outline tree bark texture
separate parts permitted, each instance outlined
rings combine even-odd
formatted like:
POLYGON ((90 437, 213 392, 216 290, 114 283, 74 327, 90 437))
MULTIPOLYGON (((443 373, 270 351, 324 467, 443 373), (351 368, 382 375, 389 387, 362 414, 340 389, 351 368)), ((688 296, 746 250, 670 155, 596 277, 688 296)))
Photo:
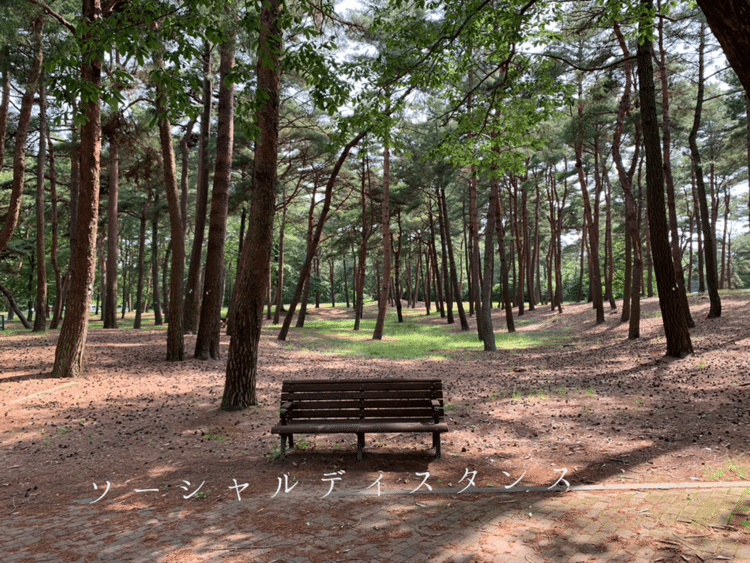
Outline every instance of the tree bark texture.
POLYGON ((234 86, 228 80, 235 63, 235 33, 230 33, 220 48, 220 77, 216 160, 209 223, 209 232, 200 318, 194 356, 199 359, 221 358, 220 345, 221 313, 225 264, 225 247, 234 137, 234 86))
POLYGON ((119 271, 118 264, 119 251, 118 228, 119 159, 118 131, 114 130, 110 135, 109 144, 110 148, 109 163, 109 185, 107 231, 107 257, 106 280, 106 293, 104 301, 104 328, 118 329, 117 318, 118 284, 118 275, 119 271))
MULTIPOLYGON (((683 358, 694 353, 685 315, 678 294, 672 261, 672 255, 668 237, 669 230, 665 214, 664 180, 663 175, 661 146, 657 118, 655 88, 652 59, 653 53, 651 40, 646 36, 639 42, 637 57, 642 121, 645 146, 649 228, 660 306, 667 344, 667 356, 683 358)), ((641 0, 641 5, 647 10, 653 10, 653 0, 641 0)), ((650 32, 654 22, 650 22, 646 31, 650 32)))
POLYGON ((746 92, 750 93, 750 51, 750 3, 746 0, 696 0, 702 10, 712 32, 721 45, 727 59, 739 78, 746 92))
MULTIPOLYGON (((169 288, 169 304, 167 308, 167 320, 168 324, 166 361, 182 361, 184 357, 183 312, 183 295, 185 259, 185 236, 176 168, 175 153, 170 120, 168 116, 168 102, 166 93, 161 86, 157 84, 156 107, 163 166, 165 187, 169 214, 172 257, 169 288)), ((163 67, 162 55, 158 52, 153 58, 158 69, 163 67)))
POLYGON ((184 331, 191 333, 196 333, 200 312, 200 289, 203 245, 204 241, 209 182, 208 167, 208 147, 210 134, 213 90, 213 82, 211 78, 211 45, 206 41, 203 59, 203 70, 204 76, 202 96, 203 108, 199 140, 195 214, 195 229, 188 270, 184 308, 184 331))
POLYGON ((46 94, 43 76, 39 83, 40 108, 39 121, 39 148, 37 162, 36 218, 37 222, 36 229, 37 276, 35 313, 33 332, 46 332, 48 290, 47 285, 46 254, 45 187, 45 174, 47 129, 46 120, 46 94))
POLYGON ((707 318, 716 318, 721 316, 721 301, 718 291, 719 285, 716 252, 715 231, 714 225, 709 214, 702 162, 697 143, 697 136, 699 131, 702 111, 704 88, 704 55, 705 35, 702 31, 699 52, 698 98, 697 98, 693 125, 688 138, 692 158, 700 215, 705 261, 705 269, 706 283, 709 295, 710 306, 707 318))
MULTIPOLYGON (((76 244, 71 258, 70 285, 66 306, 66 311, 56 349, 54 366, 52 373, 53 377, 77 377, 83 373, 85 343, 88 330, 89 310, 95 277, 97 228, 100 186, 101 113, 99 97, 90 97, 82 101, 81 108, 86 118, 81 128, 80 153, 80 182, 79 186, 76 227, 76 244)), ((101 84, 101 61, 86 52, 83 57, 82 78, 98 90, 101 84)), ((101 17, 101 0, 83 0, 83 16, 91 26, 101 17)))
POLYGON ((281 22, 283 6, 282 0, 269 0, 263 3, 260 14, 257 78, 258 126, 260 137, 257 143, 254 158, 252 203, 249 211, 247 237, 243 245, 243 274, 237 282, 240 286, 237 297, 232 338, 230 342, 225 383, 221 406, 221 410, 241 410, 257 403, 256 388, 258 349, 263 320, 263 306, 269 277, 272 246, 276 192, 278 149, 282 35, 281 22))

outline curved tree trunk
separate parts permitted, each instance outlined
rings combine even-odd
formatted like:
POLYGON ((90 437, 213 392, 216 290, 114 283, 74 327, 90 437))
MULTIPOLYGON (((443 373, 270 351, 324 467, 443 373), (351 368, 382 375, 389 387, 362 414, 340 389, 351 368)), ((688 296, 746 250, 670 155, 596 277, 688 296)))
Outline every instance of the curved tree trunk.
POLYGON ((20 211, 25 179, 26 145, 31 117, 37 85, 40 77, 43 60, 42 32, 45 20, 41 17, 33 22, 34 44, 34 52, 33 65, 28 78, 26 90, 22 97, 18 120, 18 125, 15 136, 15 146, 13 166, 13 180, 9 205, 4 223, 0 232, 0 253, 6 248, 13 235, 18 222, 20 211))
POLYGON ((32 324, 28 322, 28 321, 18 306, 11 292, 4 286, 0 284, 0 292, 4 294, 8 302, 9 308, 18 317, 24 328, 28 329, 32 329, 32 324))
POLYGON ((693 125, 688 138, 693 163, 700 214, 700 218, 703 237, 703 245, 705 260, 705 272, 710 304, 710 308, 707 318, 716 318, 721 316, 721 301, 718 291, 719 287, 716 254, 715 233, 709 213, 701 158, 697 143, 697 136, 700 126, 704 89, 704 59, 705 29, 702 25, 699 56, 698 96, 695 111, 693 125))
POLYGON ((365 137, 366 132, 361 132, 344 147, 333 169, 326 185, 323 208, 319 218, 313 235, 312 242, 308 249, 306 259, 302 267, 297 285, 294 294, 277 339, 281 341, 285 341, 293 317, 300 298, 305 280, 310 273, 312 267, 312 263, 322 236, 322 232, 330 207, 334 185, 343 164, 352 148, 358 144, 361 139, 365 137))

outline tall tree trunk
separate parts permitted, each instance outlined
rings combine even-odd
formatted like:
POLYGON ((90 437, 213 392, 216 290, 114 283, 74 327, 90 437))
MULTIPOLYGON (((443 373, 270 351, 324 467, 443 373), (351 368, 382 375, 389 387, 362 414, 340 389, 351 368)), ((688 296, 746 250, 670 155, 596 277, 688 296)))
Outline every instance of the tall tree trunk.
MULTIPOLYGON (((161 326, 163 323, 159 278, 158 245, 159 207, 159 194, 155 192, 153 197, 154 205, 154 210, 152 219, 151 240, 151 263, 152 283, 154 318, 154 326, 161 326)), ((152 190, 150 178, 147 173, 146 180, 149 192, 152 192, 152 190)))
POLYGON ((46 331, 48 293, 47 284, 46 254, 45 186, 44 182, 45 173, 47 129, 46 120, 46 93, 43 75, 39 82, 40 109, 39 120, 39 148, 37 162, 36 216, 37 221, 36 236, 37 267, 36 302, 36 312, 33 329, 34 332, 42 332, 46 331))
POLYGON ((148 218, 148 212, 151 204, 152 194, 150 190, 139 217, 138 263, 137 268, 136 310, 133 329, 141 329, 142 315, 144 307, 143 298, 144 291, 145 265, 146 229, 148 218))
POLYGON ((629 338, 634 339, 640 337, 640 287, 643 268, 643 262, 640 233, 638 204, 633 193, 633 180, 639 160, 640 152, 640 129, 636 124, 635 147, 630 167, 626 169, 622 160, 621 146, 625 117, 630 114, 631 103, 632 73, 629 50, 618 25, 616 22, 614 28, 624 57, 624 71, 625 83, 619 105, 612 145, 612 153, 625 199, 626 215, 625 221, 626 239, 626 247, 630 252, 629 259, 632 266, 626 265, 625 288, 626 298, 623 302, 621 322, 629 321, 629 338))
POLYGON ((719 287, 716 257, 715 232, 709 213, 700 152, 697 143, 697 137, 700 125, 702 111, 704 88, 704 59, 705 37, 705 25, 702 23, 701 30, 699 53, 698 96, 697 98, 693 125, 688 138, 695 177, 703 239, 703 245, 705 260, 705 272, 710 304, 710 308, 707 318, 716 318, 721 316, 721 301, 718 291, 719 287))
POLYGON ((240 410, 257 403, 256 384, 258 349, 263 320, 263 305, 269 276, 273 234, 277 176, 279 120, 282 36, 281 21, 284 11, 282 0, 267 0, 261 7, 259 25, 259 40, 257 70, 257 120, 260 139, 257 143, 254 158, 252 204, 250 208, 248 232, 243 248, 243 274, 237 283, 241 285, 237 297, 233 331, 229 349, 224 391, 221 406, 221 410, 240 410))
POLYGON ((438 209, 438 221, 441 243, 441 254, 443 281, 443 285, 445 289, 445 296, 447 323, 453 325, 455 321, 453 313, 453 293, 451 287, 451 282, 450 269, 448 265, 447 239, 448 237, 445 227, 446 221, 443 213, 441 201, 442 199, 440 189, 436 187, 436 197, 438 209))
MULTIPOLYGON (((378 312, 375 327, 372 338, 374 340, 382 340, 389 296, 391 276, 391 241, 389 196, 390 184, 390 150, 389 141, 385 140, 383 148, 383 173, 382 188, 381 211, 381 222, 383 257, 383 269, 382 284, 379 289, 378 312)), ((385 134, 390 135, 390 130, 385 134)))
POLYGON ((49 130, 47 132, 49 151, 48 149, 49 165, 50 193, 51 207, 51 246, 50 255, 51 265, 53 269, 55 282, 55 299, 52 318, 50 325, 50 329, 57 329, 59 324, 62 312, 63 286, 62 274, 58 259, 58 237, 59 221, 55 156, 54 148, 49 130))
MULTIPOLYGON (((119 250, 118 227, 118 203, 119 181, 119 133, 115 126, 109 137, 110 152, 108 208, 107 233, 106 291, 104 301, 104 328, 114 329, 118 328, 117 319, 118 281, 119 270, 118 266, 119 250)), ((123 311, 125 305, 123 301, 123 311)))
MULTIPOLYGON (((157 84, 156 107, 164 174, 164 178, 170 223, 171 247, 172 257, 169 290, 167 348, 166 361, 182 361, 184 357, 183 309, 183 294, 185 259, 185 237, 180 198, 177 180, 175 154, 170 121, 167 113, 168 109, 167 95, 162 86, 157 84)), ((158 51, 154 56, 154 62, 157 68, 163 68, 163 57, 158 51)))
MULTIPOLYGON (((280 320, 280 314, 283 307, 284 271, 284 254, 285 232, 287 213, 286 191, 283 187, 282 198, 282 214, 279 227, 278 250, 278 259, 277 280, 276 299, 273 320, 273 324, 278 324, 280 320)), ((348 303, 348 294, 347 301, 348 303)))
POLYGON ((481 309, 478 310, 477 321, 481 313, 483 328, 483 335, 482 340, 485 351, 496 351, 496 346, 492 316, 492 293, 494 262, 494 251, 493 240, 495 229, 495 204, 494 199, 497 195, 496 191, 490 193, 485 229, 484 252, 484 270, 482 278, 481 297, 481 309))
POLYGON ((0 48, 0 80, 2 83, 2 93, 0 99, 0 172, 4 169, 5 150, 5 146, 9 113, 11 84, 10 61, 10 45, 6 44, 0 48))
POLYGON ((220 45, 220 77, 216 158, 209 224, 209 233, 200 319, 194 357, 200 359, 221 359, 220 344, 221 314, 225 265, 225 246, 234 135, 234 87, 229 78, 235 63, 235 51, 236 31, 226 33, 225 42, 220 45))
POLYGON ((197 330, 200 312, 202 256, 205 232, 209 184, 208 164, 213 92, 213 82, 211 78, 211 56, 212 46, 207 40, 204 44, 203 65, 203 84, 202 99, 203 107, 199 140, 195 211, 195 226, 186 286, 186 291, 184 307, 184 331, 194 334, 197 330))
POLYGON ((26 90, 22 97, 15 137, 15 145, 13 167, 13 180, 10 199, 5 219, 0 234, 0 252, 4 251, 13 235, 19 218, 25 179, 26 145, 33 106, 43 61, 43 47, 42 43, 44 20, 42 16, 33 22, 34 52, 32 68, 28 78, 26 90))
MULTIPOLYGON (((576 166, 580 186, 584 204, 584 213, 590 249, 589 254, 589 283, 596 315, 596 324, 605 323, 599 254, 599 231, 594 216, 585 173, 583 166, 583 112, 582 101, 579 100, 578 109, 579 129, 578 138, 575 146, 576 166)), ((579 99, 581 95, 581 86, 579 82, 579 99)))
POLYGON ((458 279, 453 249, 452 238, 450 234, 450 227, 448 215, 445 189, 445 185, 440 185, 440 195, 441 215, 443 218, 443 226, 445 233, 445 239, 448 257, 451 282, 459 315, 460 325, 462 331, 468 331, 469 327, 462 301, 462 296, 458 279))
MULTIPOLYGON (((667 72, 666 57, 663 43, 664 35, 663 28, 664 18, 658 18, 659 65, 662 99, 661 97, 662 119, 662 144, 664 175, 667 198, 667 203, 670 231, 670 238, 678 296, 681 302, 689 329, 695 326, 690 310, 685 286, 684 271, 682 263, 682 251, 680 244, 678 227, 674 184, 671 165, 671 133, 672 129, 670 113, 670 96, 667 72)), ((657 0, 657 10, 661 11, 661 0, 657 0)))
MULTIPOLYGON (((78 192, 75 248, 71 257, 70 278, 70 288, 66 305, 66 311, 57 344, 52 375, 56 377, 76 377, 82 374, 84 367, 84 349, 88 329, 89 309, 95 276, 97 230, 100 184, 101 117, 100 101, 97 93, 101 83, 101 61, 92 53, 86 51, 83 55, 82 78, 91 85, 91 93, 81 101, 82 110, 86 118, 81 128, 80 157, 80 183, 78 192)), ((82 16, 92 27, 90 33, 96 28, 95 23, 101 16, 101 0, 83 0, 82 16)))
POLYGON ((362 150, 362 169, 360 195, 362 224, 361 238, 358 259, 355 264, 355 278, 354 282, 355 296, 355 320, 353 330, 358 331, 360 327, 363 310, 363 304, 365 273, 366 265, 367 245, 372 232, 372 228, 367 219, 367 210, 366 187, 369 182, 369 176, 370 172, 367 157, 367 150, 362 150))
POLYGON ((401 220, 401 215, 400 210, 397 212, 398 236, 398 245, 391 244, 394 260, 394 274, 393 291, 397 312, 398 323, 403 323, 403 316, 401 298, 401 286, 400 275, 403 232, 401 220))
POLYGON ((504 216, 498 181, 494 176, 491 180, 491 188, 494 193, 493 201, 495 218, 495 228, 498 240, 498 251, 501 263, 501 297, 506 316, 506 328, 509 333, 515 332, 515 326, 510 295, 509 278, 509 270, 507 262, 505 242, 505 229, 503 224, 504 216))
MULTIPOLYGON (((678 295, 674 289, 676 283, 670 245, 668 238, 669 231, 665 214, 664 183, 658 124, 656 112, 656 102, 652 60, 653 54, 652 43, 649 37, 653 26, 653 21, 639 24, 643 33, 639 42, 637 55, 641 111, 646 159, 648 206, 651 245, 654 261, 660 305, 667 344, 667 356, 683 358, 694 353, 688 329, 686 315, 678 295)), ((641 0, 641 5, 648 14, 653 10, 653 0, 641 0)))
MULTIPOLYGON (((181 158, 180 191, 180 204, 183 223, 183 227, 184 237, 187 237, 188 202, 189 196, 190 142, 193 134, 192 130, 198 118, 193 116, 185 127, 185 133, 179 143, 179 147, 181 158)), ((184 304, 183 306, 183 315, 184 313, 184 304)))

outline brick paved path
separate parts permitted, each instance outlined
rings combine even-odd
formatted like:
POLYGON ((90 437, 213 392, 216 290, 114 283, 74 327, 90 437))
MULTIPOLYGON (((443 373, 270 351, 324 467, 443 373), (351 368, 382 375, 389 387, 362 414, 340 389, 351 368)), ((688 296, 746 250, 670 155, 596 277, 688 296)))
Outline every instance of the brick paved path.
POLYGON ((117 503, 75 504, 39 516, 4 515, 0 535, 0 561, 13 563, 60 561, 65 563, 176 562, 345 562, 581 562, 729 561, 750 562, 750 488, 746 486, 720 486, 703 489, 589 491, 509 493, 499 490, 491 494, 397 494, 378 496, 373 494, 335 493, 324 499, 302 495, 271 498, 248 497, 239 502, 196 500, 176 509, 160 510, 156 507, 124 512, 116 510, 117 503), (287 533, 273 533, 282 525, 287 533))

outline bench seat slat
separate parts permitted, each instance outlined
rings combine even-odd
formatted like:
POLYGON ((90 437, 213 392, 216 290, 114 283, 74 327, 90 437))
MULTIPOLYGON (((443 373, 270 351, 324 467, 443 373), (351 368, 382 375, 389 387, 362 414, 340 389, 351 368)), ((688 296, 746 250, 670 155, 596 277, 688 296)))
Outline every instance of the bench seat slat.
MULTIPOLYGON (((412 408, 423 408, 431 406, 430 401, 423 399, 378 399, 362 401, 348 398, 340 400, 324 400, 306 401, 300 404, 306 409, 350 409, 354 408, 358 409, 363 406, 368 409, 389 408, 409 409, 412 408)), ((281 402, 294 402, 294 398, 288 399, 281 402)))
POLYGON ((378 390, 382 389, 391 390, 414 390, 442 388, 441 380, 402 380, 392 379, 370 380, 358 380, 309 380, 289 382, 282 383, 282 390, 296 391, 316 391, 323 387, 332 391, 371 390, 378 390))
POLYGON ((284 425, 275 425, 270 432, 274 434, 328 434, 351 433, 400 433, 421 432, 440 433, 449 431, 447 423, 434 424, 430 421, 420 422, 405 422, 397 420, 389 421, 349 421, 334 420, 330 421, 317 421, 295 422, 284 425))
POLYGON ((382 399, 417 399, 434 398, 438 399, 442 398, 442 393, 422 390, 400 390, 396 391, 378 390, 369 390, 363 391, 355 390, 343 392, 326 389, 319 389, 316 391, 296 392, 292 393, 286 392, 282 392, 281 401, 290 400, 306 401, 311 400, 382 399))
POLYGON ((306 405, 294 407, 287 417, 288 420, 315 419, 327 418, 325 419, 348 418, 354 419, 361 418, 392 418, 396 417, 409 418, 430 418, 434 415, 432 408, 386 409, 312 409, 306 405))

